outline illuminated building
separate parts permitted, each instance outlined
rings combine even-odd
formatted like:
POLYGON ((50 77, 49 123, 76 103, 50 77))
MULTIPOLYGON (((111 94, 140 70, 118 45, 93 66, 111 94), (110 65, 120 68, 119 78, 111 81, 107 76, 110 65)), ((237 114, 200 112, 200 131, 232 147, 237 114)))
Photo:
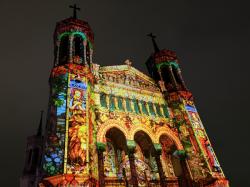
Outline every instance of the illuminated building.
POLYGON ((50 95, 48 112, 44 136, 42 133, 42 120, 39 126, 38 133, 34 136, 28 138, 25 166, 21 182, 21 186, 142 186, 154 186, 189 187, 193 186, 222 187, 229 186, 214 152, 194 104, 192 94, 187 88, 183 80, 180 68, 180 64, 175 52, 166 49, 160 50, 155 41, 155 37, 150 34, 154 47, 154 51, 146 62, 150 77, 132 67, 132 61, 126 60, 124 65, 101 66, 93 62, 94 42, 94 35, 88 23, 76 18, 76 7, 74 7, 74 16, 57 23, 54 34, 54 44, 55 58, 49 81, 50 85, 50 95))

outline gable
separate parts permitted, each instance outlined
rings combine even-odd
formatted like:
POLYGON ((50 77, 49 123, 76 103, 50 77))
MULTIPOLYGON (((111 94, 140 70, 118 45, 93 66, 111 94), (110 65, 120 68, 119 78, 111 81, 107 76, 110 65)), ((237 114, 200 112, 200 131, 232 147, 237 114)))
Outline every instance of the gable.
POLYGON ((124 85, 135 88, 140 89, 146 90, 154 92, 160 92, 159 88, 153 79, 131 66, 129 65, 118 65, 116 66, 108 66, 100 67, 99 72, 100 80, 116 83, 122 85, 124 85))

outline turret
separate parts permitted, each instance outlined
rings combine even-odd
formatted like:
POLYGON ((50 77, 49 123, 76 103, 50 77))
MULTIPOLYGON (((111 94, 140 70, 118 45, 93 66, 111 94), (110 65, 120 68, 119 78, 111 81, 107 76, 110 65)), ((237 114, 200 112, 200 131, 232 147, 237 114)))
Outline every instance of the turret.
POLYGON ((156 36, 155 37, 152 33, 147 36, 151 37, 154 48, 154 51, 148 59, 146 63, 149 73, 154 80, 158 83, 162 91, 165 92, 169 93, 179 91, 187 91, 187 89, 182 77, 181 70, 179 65, 179 61, 177 57, 175 52, 167 49, 164 49, 160 50, 155 40, 156 36))
POLYGON ((68 18, 61 21, 57 22, 54 34, 54 66, 64 65, 72 63, 82 65, 89 66, 92 62, 94 35, 88 23, 84 21, 77 18, 76 11, 80 9, 75 6, 69 6, 74 9, 73 17, 68 18))

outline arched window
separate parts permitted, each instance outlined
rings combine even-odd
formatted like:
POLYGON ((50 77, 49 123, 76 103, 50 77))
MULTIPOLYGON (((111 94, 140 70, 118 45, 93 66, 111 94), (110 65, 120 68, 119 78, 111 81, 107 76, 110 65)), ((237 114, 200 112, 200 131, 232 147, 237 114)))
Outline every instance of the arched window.
POLYGON ((168 66, 162 66, 161 70, 162 74, 162 77, 165 84, 166 89, 169 91, 171 91, 173 88, 171 77, 171 75, 168 69, 168 66))
POLYGON ((76 63, 81 64, 84 60, 84 50, 83 39, 81 35, 77 34, 74 37, 73 43, 74 45, 74 51, 73 55, 74 53, 73 59, 74 63, 76 63))
POLYGON ((64 35, 61 39, 60 43, 59 52, 59 65, 63 65, 67 63, 68 62, 69 52, 69 37, 68 35, 64 35))
POLYGON ((107 186, 111 186, 109 182, 115 184, 116 181, 111 182, 113 181, 111 180, 117 177, 119 178, 117 179, 126 179, 124 178, 130 179, 130 166, 128 157, 126 153, 127 153, 126 139, 125 136, 122 131, 114 127, 114 128, 109 129, 106 134, 106 150, 104 153, 104 175, 106 178, 105 182, 107 186))
POLYGON ((135 154, 134 152, 135 160, 136 170, 138 177, 138 183, 142 186, 149 186, 150 181, 155 181, 159 180, 159 177, 157 164, 155 158, 155 153, 153 143, 149 135, 142 131, 139 131, 135 133, 134 137, 135 143, 136 141, 135 154))

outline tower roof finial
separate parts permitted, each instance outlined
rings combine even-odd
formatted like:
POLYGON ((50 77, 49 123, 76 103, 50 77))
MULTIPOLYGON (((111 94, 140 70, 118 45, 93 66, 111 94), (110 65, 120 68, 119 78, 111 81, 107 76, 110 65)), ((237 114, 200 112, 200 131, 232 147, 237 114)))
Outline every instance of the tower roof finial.
POLYGON ((155 52, 159 52, 160 50, 155 40, 156 36, 154 35, 152 34, 154 33, 150 33, 146 36, 149 36, 152 40, 155 52))
POLYGON ((44 111, 42 109, 40 117, 40 121, 39 126, 37 132, 37 136, 41 136, 42 134, 42 127, 43 115, 44 111))
POLYGON ((80 11, 80 10, 79 6, 78 8, 76 4, 68 6, 73 9, 73 18, 76 19, 77 19, 77 10, 80 11))

